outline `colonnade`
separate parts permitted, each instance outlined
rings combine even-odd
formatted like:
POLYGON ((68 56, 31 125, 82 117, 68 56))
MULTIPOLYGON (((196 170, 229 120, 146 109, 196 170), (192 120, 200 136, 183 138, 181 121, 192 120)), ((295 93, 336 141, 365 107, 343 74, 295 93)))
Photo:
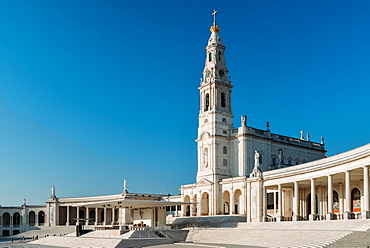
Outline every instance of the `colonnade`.
POLYGON ((338 173, 329 174, 317 177, 307 178, 302 178, 299 180, 287 181, 273 185, 265 185, 263 191, 263 202, 262 213, 264 221, 282 221, 291 220, 295 221, 304 220, 323 220, 344 219, 365 218, 369 218, 369 166, 364 166, 359 168, 338 173), (267 194, 272 192, 277 194, 277 207, 274 199, 274 208, 277 212, 269 210, 267 206, 267 194), (334 197, 334 194, 338 195, 338 199, 334 197))
POLYGON ((67 208, 65 212, 66 216, 61 216, 65 213, 58 212, 60 213, 59 220, 59 225, 73 225, 77 223, 78 220, 80 224, 89 225, 116 225, 121 224, 117 221, 119 221, 119 209, 115 208, 107 207, 101 208, 81 207, 63 206, 59 206, 59 208, 63 207, 67 208), (63 218, 66 221, 62 221, 63 218))

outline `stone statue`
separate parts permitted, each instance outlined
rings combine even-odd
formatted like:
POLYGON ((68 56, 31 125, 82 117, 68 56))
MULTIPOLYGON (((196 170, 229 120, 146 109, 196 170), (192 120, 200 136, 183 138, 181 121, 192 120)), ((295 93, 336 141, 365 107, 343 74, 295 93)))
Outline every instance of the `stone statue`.
POLYGON ((324 136, 321 136, 321 144, 324 144, 324 136))
POLYGON ((278 153, 279 160, 279 164, 282 165, 283 163, 283 150, 281 149, 278 150, 279 154, 278 153))
POLYGON ((127 182, 125 178, 123 183, 124 189, 124 193, 125 193, 129 192, 127 190, 127 182))
POLYGON ((259 161, 260 155, 256 149, 254 158, 255 162, 255 166, 254 164, 255 167, 259 167, 259 161))
POLYGON ((310 133, 307 132, 306 136, 306 140, 309 141, 310 141, 310 133))
POLYGON ((23 202, 23 206, 26 206, 26 199, 24 199, 23 202))
POLYGON ((270 124, 268 120, 266 123, 266 131, 270 131, 270 124))
POLYGON ((241 126, 246 126, 247 124, 247 117, 248 116, 244 115, 242 116, 241 117, 241 126))
POLYGON ((300 139, 303 140, 304 140, 303 133, 304 135, 304 131, 302 129, 300 132, 300 139))
POLYGON ((51 189, 52 194, 50 195, 55 196, 55 188, 54 184, 51 188, 51 189))

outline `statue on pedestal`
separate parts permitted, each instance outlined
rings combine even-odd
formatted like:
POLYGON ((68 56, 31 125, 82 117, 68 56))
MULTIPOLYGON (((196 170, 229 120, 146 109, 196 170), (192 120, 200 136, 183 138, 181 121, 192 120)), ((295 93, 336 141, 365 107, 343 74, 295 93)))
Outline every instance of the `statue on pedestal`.
POLYGON ((55 188, 54 184, 51 188, 51 196, 54 197, 55 197, 55 188))
POLYGON ((247 117, 248 116, 244 115, 242 116, 241 117, 241 126, 246 126, 247 124, 247 117))
POLYGON ((259 167, 259 161, 260 155, 256 149, 254 158, 255 162, 255 166, 254 164, 255 167, 259 167))

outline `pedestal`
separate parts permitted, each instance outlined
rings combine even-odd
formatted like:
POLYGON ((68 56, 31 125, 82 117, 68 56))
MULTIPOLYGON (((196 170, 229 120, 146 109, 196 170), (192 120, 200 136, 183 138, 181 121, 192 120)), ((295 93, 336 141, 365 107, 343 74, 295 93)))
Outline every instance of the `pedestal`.
POLYGON ((292 218, 293 221, 299 221, 299 215, 294 214, 292 218))
POLYGON ((326 216, 326 220, 334 220, 334 214, 332 213, 327 213, 326 216))
POLYGON ((362 219, 370 219, 370 211, 363 211, 362 214, 362 219))
POLYGON ((284 216, 277 216, 276 219, 277 223, 278 222, 284 221, 284 216))
POLYGON ((315 214, 310 214, 309 217, 309 221, 314 221, 316 216, 315 214))
POLYGON ((352 216, 353 216, 352 212, 350 212, 346 211, 343 215, 343 218, 346 220, 353 219, 352 216))

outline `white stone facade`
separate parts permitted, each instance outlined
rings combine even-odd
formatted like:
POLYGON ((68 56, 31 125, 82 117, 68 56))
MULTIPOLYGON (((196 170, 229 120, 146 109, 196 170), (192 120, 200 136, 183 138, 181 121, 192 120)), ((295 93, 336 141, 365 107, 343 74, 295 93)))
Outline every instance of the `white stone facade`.
POLYGON ((308 133, 305 138, 302 130, 300 138, 293 138, 271 133, 267 122, 265 131, 247 126, 247 116, 241 116, 241 126, 234 129, 231 96, 233 86, 229 80, 225 57, 225 48, 219 34, 220 28, 214 24, 211 28, 211 35, 206 48, 206 61, 203 73, 204 77, 200 84, 200 103, 198 137, 196 141, 198 145, 198 168, 196 183, 180 186, 182 201, 194 203, 182 208, 183 216, 193 216, 239 214, 246 215, 249 222, 293 220, 314 220, 352 218, 359 218, 361 211, 366 218, 369 208, 369 177, 368 173, 370 146, 368 145, 346 153, 326 159, 323 136, 320 143, 312 142, 308 133), (310 198, 311 194, 315 194, 317 199, 310 198), (359 158, 359 153, 364 157, 359 158))

